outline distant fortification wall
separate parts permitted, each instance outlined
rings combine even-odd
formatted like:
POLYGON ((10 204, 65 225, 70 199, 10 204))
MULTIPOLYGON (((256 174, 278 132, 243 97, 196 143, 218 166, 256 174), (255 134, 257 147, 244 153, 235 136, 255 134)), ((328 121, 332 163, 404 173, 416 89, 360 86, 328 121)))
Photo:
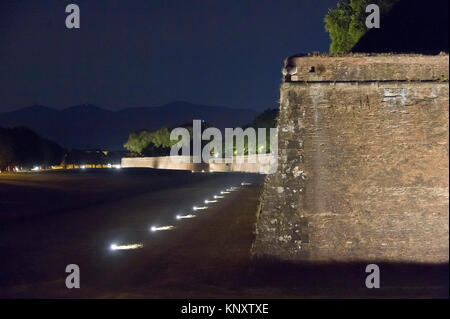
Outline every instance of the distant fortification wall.
POLYGON ((121 167, 126 168, 152 168, 159 169, 182 170, 186 170, 197 171, 208 170, 208 165, 201 163, 193 163, 192 157, 178 156, 176 161, 172 160, 170 156, 163 156, 159 157, 136 157, 122 158, 121 163, 121 167))
POLYGON ((315 261, 383 261, 406 262, 449 262, 449 55, 430 56, 408 55, 355 55, 342 57, 320 56, 293 56, 286 60, 280 98, 279 133, 279 164, 277 173, 266 176, 253 251, 255 257, 268 256, 288 260, 315 261))
POLYGON ((234 156, 232 162, 233 163, 216 163, 214 158, 209 160, 209 163, 193 163, 192 157, 177 156, 174 161, 170 156, 156 157, 136 157, 122 158, 121 167, 126 168, 138 167, 143 168, 168 169, 175 170, 187 170, 196 171, 217 172, 240 172, 265 174, 270 171, 270 160, 273 156, 269 154, 257 154, 259 155, 247 156, 234 156))

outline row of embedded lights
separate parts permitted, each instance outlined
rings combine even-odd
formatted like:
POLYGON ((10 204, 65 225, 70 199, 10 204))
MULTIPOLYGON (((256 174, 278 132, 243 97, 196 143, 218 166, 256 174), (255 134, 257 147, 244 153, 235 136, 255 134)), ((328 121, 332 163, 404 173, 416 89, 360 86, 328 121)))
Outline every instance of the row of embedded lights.
MULTIPOLYGON (((204 201, 205 206, 194 206, 193 209, 194 212, 201 210, 205 210, 208 209, 208 204, 217 203, 219 200, 224 198, 226 194, 230 194, 230 193, 239 189, 239 187, 232 186, 219 193, 219 195, 214 195, 212 200, 208 199, 204 201)), ((142 248, 144 246, 141 243, 135 244, 119 245, 115 243, 110 245, 110 250, 116 251, 117 250, 129 250, 142 248)), ((151 232, 171 230, 176 227, 172 225, 167 225, 165 226, 152 226, 150 229, 151 232)), ((179 215, 179 214, 175 216, 176 220, 189 219, 197 217, 197 215, 192 213, 184 215, 179 215)), ((251 185, 251 183, 243 182, 242 181, 241 186, 246 186, 251 185)))
MULTIPOLYGON (((119 164, 107 164, 108 169, 109 168, 112 168, 121 169, 121 165, 119 164)), ((30 170, 35 171, 40 171, 41 169, 41 167, 39 166, 35 166, 30 170)), ((80 169, 84 170, 85 168, 86 170, 86 165, 80 165, 80 169)), ((19 171, 19 168, 17 167, 14 168, 15 171, 19 171)))

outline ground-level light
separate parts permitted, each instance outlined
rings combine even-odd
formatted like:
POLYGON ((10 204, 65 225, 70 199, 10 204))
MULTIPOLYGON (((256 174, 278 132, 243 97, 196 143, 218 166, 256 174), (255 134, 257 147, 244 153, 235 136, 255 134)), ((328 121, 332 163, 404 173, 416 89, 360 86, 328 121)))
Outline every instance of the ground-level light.
POLYGON ((189 219, 194 218, 197 216, 194 214, 187 214, 185 215, 176 215, 176 219, 178 220, 183 219, 189 219))
POLYGON ((110 245, 110 249, 114 251, 119 250, 129 250, 138 249, 143 247, 143 244, 137 243, 139 244, 132 244, 122 245, 118 245, 114 243, 110 245))
POLYGON ((174 226, 170 225, 168 226, 153 226, 149 229, 153 232, 158 231, 170 230, 174 228, 174 226))

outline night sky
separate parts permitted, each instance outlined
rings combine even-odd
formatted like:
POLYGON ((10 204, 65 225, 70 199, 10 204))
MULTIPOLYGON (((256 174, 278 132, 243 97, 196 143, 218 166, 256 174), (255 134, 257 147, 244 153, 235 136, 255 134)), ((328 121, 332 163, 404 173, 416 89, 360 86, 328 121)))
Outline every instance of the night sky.
POLYGON ((155 106, 178 100, 200 104, 259 109, 277 106, 283 58, 296 53, 315 51, 327 52, 330 40, 324 29, 323 18, 329 8, 336 5, 337 0, 163 0, 68 0, 0 0, 0 112, 37 104, 58 108, 87 103, 111 109, 138 106, 155 106), (81 29, 67 29, 65 8, 68 3, 78 4, 81 11, 81 29))

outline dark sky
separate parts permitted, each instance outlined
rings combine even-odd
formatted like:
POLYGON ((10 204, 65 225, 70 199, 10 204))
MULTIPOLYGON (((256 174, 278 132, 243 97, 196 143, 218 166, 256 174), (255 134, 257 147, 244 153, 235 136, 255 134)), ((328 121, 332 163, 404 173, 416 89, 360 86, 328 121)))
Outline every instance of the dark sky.
POLYGON ((0 0, 0 113, 38 103, 57 108, 86 103, 114 109, 133 106, 153 106, 179 100, 202 104, 261 109, 275 107, 279 94, 282 62, 285 57, 299 52, 328 51, 330 41, 324 29, 323 18, 329 7, 334 7, 337 0, 88 0, 0 0), (66 29, 65 24, 65 6, 70 3, 79 4, 81 12, 81 29, 66 29))

